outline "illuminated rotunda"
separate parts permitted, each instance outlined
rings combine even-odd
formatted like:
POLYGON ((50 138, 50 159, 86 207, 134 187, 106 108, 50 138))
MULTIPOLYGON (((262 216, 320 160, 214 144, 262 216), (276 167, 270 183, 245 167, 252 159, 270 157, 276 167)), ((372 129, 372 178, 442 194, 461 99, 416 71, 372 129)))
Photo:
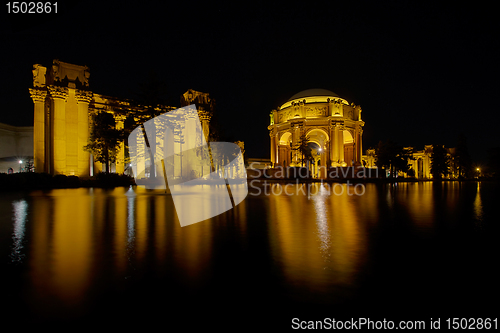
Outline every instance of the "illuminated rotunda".
POLYGON ((361 107, 347 101, 331 91, 323 89, 308 89, 294 95, 282 105, 271 112, 269 130, 271 145, 271 160, 273 167, 300 166, 304 163, 300 148, 304 138, 312 149, 312 155, 314 159, 314 166, 318 177, 325 178, 327 167, 357 166, 361 165, 362 157, 362 135, 364 123, 361 119, 361 107))

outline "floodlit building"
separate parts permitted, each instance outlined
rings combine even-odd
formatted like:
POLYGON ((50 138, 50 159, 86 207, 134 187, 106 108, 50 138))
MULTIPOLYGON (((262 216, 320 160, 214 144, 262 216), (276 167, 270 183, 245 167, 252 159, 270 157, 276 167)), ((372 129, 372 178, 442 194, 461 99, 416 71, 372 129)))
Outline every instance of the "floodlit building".
POLYGON ((10 173, 28 171, 33 155, 33 127, 29 126, 19 127, 0 123, 0 173, 10 173))
MULTIPOLYGON (((303 166, 303 155, 299 147, 304 144, 308 144, 311 149, 314 160, 313 170, 325 171, 330 167, 360 166, 362 158, 362 136, 364 123, 361 119, 361 107, 349 102, 331 91, 323 89, 308 89, 294 95, 278 108, 270 113, 270 123, 268 127, 271 144, 271 162, 273 167, 303 166)), ((324 174, 315 176, 323 178, 324 174)))
MULTIPOLYGON (((432 145, 425 145, 423 150, 416 150, 412 147, 407 147, 405 148, 412 151, 412 158, 408 162, 415 178, 420 179, 432 179, 431 169, 431 165, 433 149, 432 145)), ((450 173, 444 178, 458 178, 458 166, 455 158, 456 152, 456 148, 446 148, 447 154, 450 164, 450 173)), ((377 158, 375 149, 367 149, 365 155, 362 156, 363 166, 370 168, 377 168, 377 163, 376 165, 377 158)), ((400 171, 397 176, 402 177, 408 177, 409 175, 400 171)))
MULTIPOLYGON (((29 89, 34 104, 33 155, 35 172, 45 172, 51 174, 77 175, 82 177, 94 175, 97 171, 103 171, 104 166, 93 158, 92 154, 84 150, 84 146, 88 144, 93 122, 93 115, 103 111, 113 114, 116 124, 116 129, 123 129, 125 120, 132 114, 137 114, 149 107, 138 105, 132 101, 103 95, 91 91, 89 85, 90 72, 88 67, 66 63, 55 59, 51 67, 45 67, 39 64, 33 65, 33 87, 29 89)), ((181 98, 181 106, 196 104, 205 137, 208 133, 209 123, 215 102, 207 94, 189 89, 181 98)), ((111 172, 124 173, 128 167, 124 143, 122 141, 117 155, 116 162, 112 165, 111 172)), ((174 110, 177 107, 165 106, 155 106, 158 114, 174 110)), ((178 126, 182 128, 184 119, 179 119, 178 126)), ((183 144, 183 137, 178 137, 179 144, 183 144)))

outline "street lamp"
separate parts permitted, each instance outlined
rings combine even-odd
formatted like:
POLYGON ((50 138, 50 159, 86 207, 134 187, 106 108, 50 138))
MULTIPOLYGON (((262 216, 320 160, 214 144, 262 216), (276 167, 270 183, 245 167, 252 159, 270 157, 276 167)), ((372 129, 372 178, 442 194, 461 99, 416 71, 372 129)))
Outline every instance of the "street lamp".
POLYGON ((19 160, 19 172, 21 172, 22 166, 22 160, 19 160))

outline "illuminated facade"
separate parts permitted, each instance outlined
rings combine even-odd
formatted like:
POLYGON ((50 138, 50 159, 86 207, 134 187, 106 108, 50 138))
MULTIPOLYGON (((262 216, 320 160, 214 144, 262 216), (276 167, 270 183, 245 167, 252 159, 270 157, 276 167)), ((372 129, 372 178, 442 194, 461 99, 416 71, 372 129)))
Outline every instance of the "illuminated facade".
POLYGON ((33 158, 33 126, 18 127, 0 123, 0 173, 9 173, 27 171, 28 161, 33 158))
MULTIPOLYGON (((103 165, 93 159, 92 155, 82 148, 89 143, 90 131, 92 127, 92 115, 102 111, 112 113, 115 119, 117 129, 123 129, 125 120, 132 112, 136 115, 148 107, 137 105, 130 100, 106 96, 92 92, 89 88, 89 81, 90 73, 88 67, 66 63, 55 59, 50 69, 36 63, 33 67, 33 87, 29 89, 34 105, 33 152, 35 171, 53 174, 76 175, 81 177, 92 176, 95 172, 103 170, 103 165)), ((214 103, 207 93, 203 93, 192 90, 188 90, 181 98, 181 106, 196 104, 199 116, 205 136, 208 136, 209 124, 214 103)), ((125 147, 122 141, 116 161, 112 166, 111 172, 124 173, 126 168, 125 147)), ((160 113, 167 112, 177 108, 168 106, 159 106, 154 110, 160 113)), ((180 129, 183 125, 184 119, 180 119, 177 123, 180 129)), ((179 144, 183 144, 183 137, 178 137, 179 144)))
MULTIPOLYGON (((413 171, 416 179, 432 179, 431 168, 431 159, 433 151, 432 145, 425 145, 423 150, 416 150, 411 147, 405 147, 413 151, 412 156, 408 163, 413 171)), ((446 148, 448 158, 450 162, 450 173, 444 178, 458 178, 458 167, 455 160, 456 148, 446 148)), ((363 165, 369 168, 377 168, 376 162, 377 158, 375 149, 368 149, 365 155, 362 156, 363 165)), ((397 176, 407 177, 408 175, 400 171, 397 176)))
POLYGON ((273 167, 282 166, 299 166, 303 164, 300 149, 302 139, 306 139, 308 143, 312 143, 312 153, 314 160, 313 171, 318 170, 315 175, 324 179, 327 167, 357 166, 361 165, 362 151, 362 136, 364 123, 361 119, 361 107, 347 101, 331 91, 320 89, 309 89, 296 94, 270 114, 270 124, 268 128, 271 141, 271 162, 273 167))

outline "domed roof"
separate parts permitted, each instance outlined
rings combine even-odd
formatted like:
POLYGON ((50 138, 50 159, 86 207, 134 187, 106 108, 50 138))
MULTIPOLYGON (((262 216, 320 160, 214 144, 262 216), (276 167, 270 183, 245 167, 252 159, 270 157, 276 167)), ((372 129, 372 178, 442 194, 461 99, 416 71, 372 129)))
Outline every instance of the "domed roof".
POLYGON ((325 89, 307 89, 296 94, 289 98, 288 101, 292 101, 292 100, 304 98, 309 97, 317 96, 334 97, 338 98, 341 96, 339 96, 333 92, 325 89))
POLYGON ((294 95, 287 100, 279 109, 284 109, 291 106, 294 101, 300 101, 305 100, 305 103, 325 103, 329 100, 335 100, 340 101, 348 106, 348 102, 333 92, 325 89, 320 89, 308 89, 300 92, 294 95))

